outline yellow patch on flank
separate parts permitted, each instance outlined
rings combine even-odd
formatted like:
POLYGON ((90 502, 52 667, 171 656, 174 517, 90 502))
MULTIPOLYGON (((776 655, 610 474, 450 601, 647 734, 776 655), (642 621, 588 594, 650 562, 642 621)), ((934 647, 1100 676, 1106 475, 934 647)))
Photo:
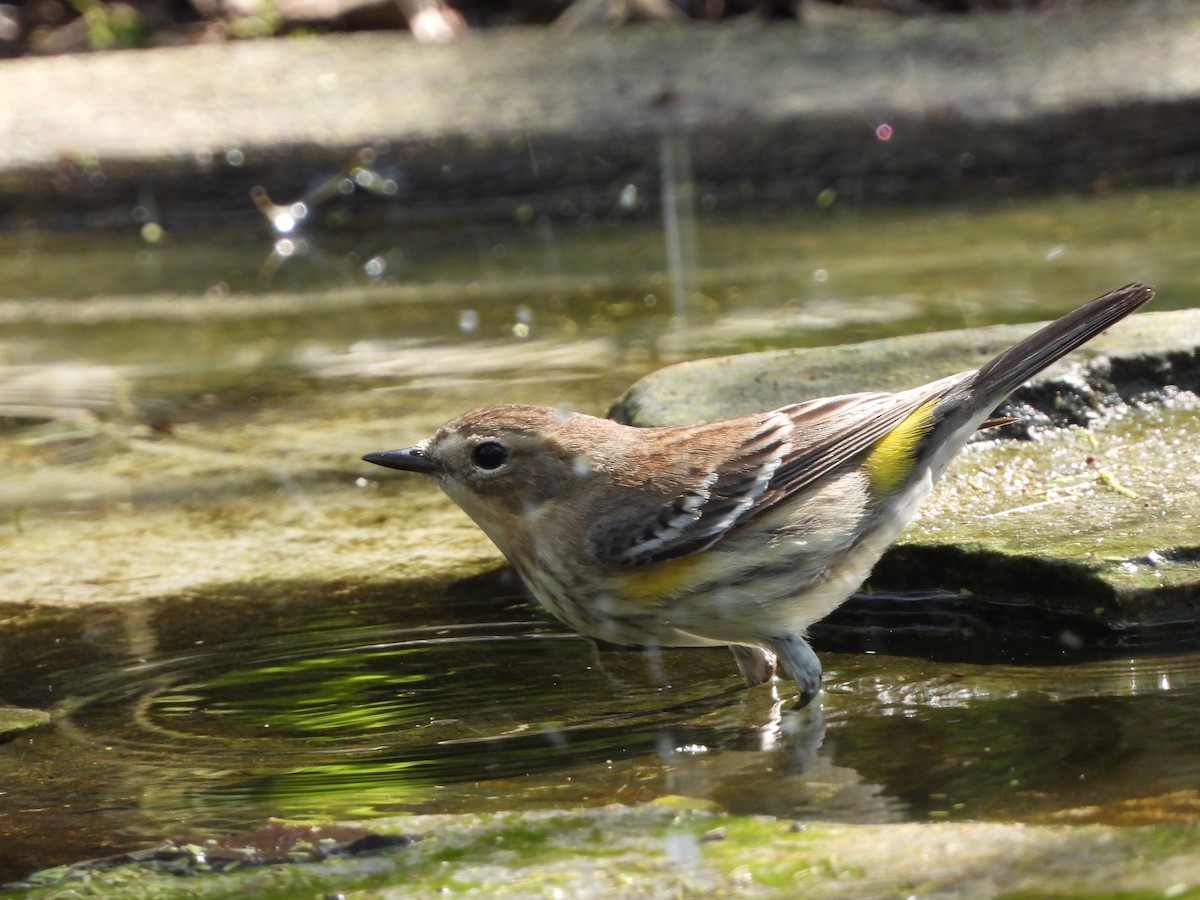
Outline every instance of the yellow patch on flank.
POLYGON ((864 464, 872 493, 877 496, 885 495, 897 487, 911 471, 918 446, 931 430, 933 423, 933 411, 937 402, 936 398, 919 406, 890 431, 876 442, 864 460, 864 464))
POLYGON ((620 572, 617 577, 626 598, 636 603, 650 604, 657 600, 681 594, 699 581, 699 572, 705 552, 693 555, 685 556, 663 562, 639 566, 620 572))

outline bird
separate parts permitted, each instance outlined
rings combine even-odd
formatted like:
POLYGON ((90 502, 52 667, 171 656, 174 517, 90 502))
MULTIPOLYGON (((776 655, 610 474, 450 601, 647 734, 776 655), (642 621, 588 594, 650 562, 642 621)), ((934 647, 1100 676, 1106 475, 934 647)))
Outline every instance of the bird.
POLYGON ((537 600, 566 625, 591 638, 626 646, 729 646, 748 686, 771 681, 781 666, 800 690, 796 708, 807 706, 821 690, 822 666, 806 637, 808 626, 828 615, 865 581, 875 563, 901 532, 957 453, 977 430, 1016 420, 992 415, 998 406, 1029 378, 1153 299, 1154 287, 1132 282, 1051 322, 979 367, 898 392, 865 392, 808 400, 760 413, 687 426, 635 427, 573 411, 528 405, 498 405, 467 412, 408 449, 367 453, 363 461, 431 478, 493 541, 537 600))

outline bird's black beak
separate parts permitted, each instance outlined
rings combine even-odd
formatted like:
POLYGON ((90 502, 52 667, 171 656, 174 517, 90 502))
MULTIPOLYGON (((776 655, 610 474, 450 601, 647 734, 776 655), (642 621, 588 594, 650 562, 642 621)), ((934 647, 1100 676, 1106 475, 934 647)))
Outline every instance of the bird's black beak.
POLYGON ((369 453, 362 457, 363 461, 390 468, 422 474, 436 474, 439 470, 439 466, 419 446, 405 450, 393 450, 369 453))

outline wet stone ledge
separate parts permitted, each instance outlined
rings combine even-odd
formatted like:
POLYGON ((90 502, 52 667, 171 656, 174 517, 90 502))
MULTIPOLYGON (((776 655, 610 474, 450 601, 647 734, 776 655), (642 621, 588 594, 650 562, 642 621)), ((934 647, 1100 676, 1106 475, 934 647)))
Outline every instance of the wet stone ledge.
POLYGON ((1065 15, 1020 13, 907 19, 827 9, 798 27, 666 27, 571 35, 544 29, 501 29, 442 46, 419 45, 396 35, 328 36, 7 61, 0 147, 0 226, 139 226, 132 211, 158 216, 167 228, 254 214, 247 192, 261 184, 281 203, 290 203, 368 146, 379 153, 378 166, 393 174, 397 190, 362 215, 416 219, 611 216, 629 213, 621 198, 633 186, 641 209, 655 206, 664 142, 687 144, 696 195, 715 208, 804 208, 827 190, 857 201, 895 202, 1190 183, 1200 176, 1200 134, 1194 126, 1200 101, 1200 12, 1190 3, 1144 0, 1136 3, 1093 4, 1065 15))
MULTIPOLYGON (((876 567, 866 589, 813 629, 814 640, 828 648, 927 654, 952 659, 1049 661, 1137 651, 1160 651, 1200 645, 1200 447, 1200 310, 1135 315, 1054 366, 1015 393, 1000 413, 1020 416, 1019 423, 979 435, 960 455, 907 531, 876 567)), ((978 365, 1034 329, 1031 324, 918 335, 837 347, 762 353, 684 363, 652 373, 617 400, 611 414, 635 425, 680 424, 732 416, 814 398, 864 390, 905 388, 978 365)))

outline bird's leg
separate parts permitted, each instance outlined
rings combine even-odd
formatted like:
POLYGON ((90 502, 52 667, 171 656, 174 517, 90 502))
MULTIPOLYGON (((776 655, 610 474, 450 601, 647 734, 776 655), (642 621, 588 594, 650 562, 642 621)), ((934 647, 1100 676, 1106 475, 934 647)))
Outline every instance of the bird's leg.
POLYGON ((730 648, 739 669, 743 675, 749 687, 769 681, 774 675, 776 671, 776 659, 774 654, 767 650, 759 647, 733 644, 730 648))
POLYGON ((778 658, 779 662, 796 683, 801 692, 797 708, 801 708, 809 704, 821 690, 822 667, 820 661, 805 639, 796 635, 785 635, 768 640, 768 645, 778 658))

